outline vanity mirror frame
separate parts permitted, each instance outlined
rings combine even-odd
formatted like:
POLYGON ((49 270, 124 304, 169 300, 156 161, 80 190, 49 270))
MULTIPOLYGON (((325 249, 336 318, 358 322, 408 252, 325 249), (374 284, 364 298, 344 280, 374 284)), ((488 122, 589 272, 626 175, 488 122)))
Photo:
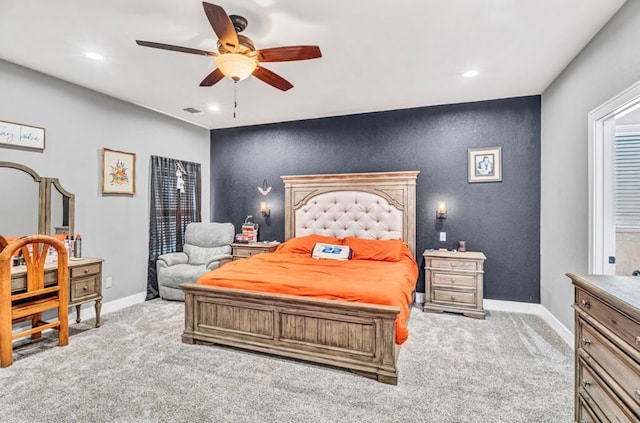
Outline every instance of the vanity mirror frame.
MULTIPOLYGON (((52 231, 52 196, 53 190, 57 190, 61 195, 68 198, 68 234, 74 237, 75 199, 75 195, 62 187, 58 178, 41 177, 36 171, 27 166, 17 163, 12 162, 0 161, 0 167, 12 168, 29 174, 38 185, 39 198, 38 199, 38 234, 52 235, 55 231, 52 231)), ((23 234, 27 236, 32 234, 23 234)))

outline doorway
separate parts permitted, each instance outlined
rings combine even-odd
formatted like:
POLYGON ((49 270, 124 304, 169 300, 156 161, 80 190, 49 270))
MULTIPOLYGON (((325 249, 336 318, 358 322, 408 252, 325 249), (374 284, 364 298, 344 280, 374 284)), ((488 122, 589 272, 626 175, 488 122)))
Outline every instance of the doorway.
POLYGON ((640 81, 588 114, 589 163, 589 274, 616 275, 616 258, 617 242, 615 196, 615 149, 616 121, 620 122, 624 117, 636 112, 640 107, 640 81))

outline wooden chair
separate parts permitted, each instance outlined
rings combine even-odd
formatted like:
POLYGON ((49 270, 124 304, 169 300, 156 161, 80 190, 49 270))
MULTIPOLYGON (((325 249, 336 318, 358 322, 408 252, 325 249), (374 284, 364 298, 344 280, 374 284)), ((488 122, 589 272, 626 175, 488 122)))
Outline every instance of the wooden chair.
POLYGON ((64 346, 68 344, 69 331, 68 324, 68 253, 62 242, 52 237, 43 235, 33 235, 20 238, 8 244, 0 251, 0 367, 7 367, 13 363, 13 340, 30 335, 34 339, 40 338, 42 331, 49 329, 58 329, 58 346, 64 346), (26 289, 12 295, 11 288, 11 261, 15 251, 21 251, 26 263, 26 289), (53 246, 57 251, 58 255, 57 270, 57 279, 53 285, 45 286, 44 269, 49 246, 53 246), (57 319, 47 322, 42 320, 42 312, 53 309, 57 309, 57 319), (31 328, 12 334, 14 324, 31 320, 31 328))

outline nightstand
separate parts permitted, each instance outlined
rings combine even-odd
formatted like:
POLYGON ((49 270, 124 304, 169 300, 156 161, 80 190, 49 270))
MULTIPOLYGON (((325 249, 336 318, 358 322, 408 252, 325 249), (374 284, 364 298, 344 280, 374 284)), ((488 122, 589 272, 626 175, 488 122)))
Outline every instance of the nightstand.
POLYGON ((243 259, 248 258, 257 254, 271 252, 275 251, 279 244, 280 243, 272 243, 254 242, 249 243, 231 243, 232 251, 232 256, 233 260, 243 259))
POLYGON ((486 258, 482 252, 455 252, 425 251, 423 255, 425 259, 425 301, 423 305, 423 312, 440 312, 444 311, 464 314, 465 316, 483 319, 485 318, 485 312, 483 308, 483 278, 484 274, 483 265, 486 258))

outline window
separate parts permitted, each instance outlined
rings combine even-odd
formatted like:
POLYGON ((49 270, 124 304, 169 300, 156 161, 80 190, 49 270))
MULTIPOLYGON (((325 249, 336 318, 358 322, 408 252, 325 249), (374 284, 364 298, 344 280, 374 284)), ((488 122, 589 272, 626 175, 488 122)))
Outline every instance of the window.
POLYGON ((616 227, 617 231, 640 231, 640 130, 632 132, 620 132, 616 134, 615 143, 615 194, 616 216, 616 227))
POLYGON ((166 253, 182 251, 184 242, 183 235, 187 225, 192 222, 201 222, 201 185, 200 164, 155 156, 151 156, 150 197, 149 250, 147 293, 147 299, 155 298, 159 294, 158 290, 156 270, 156 263, 158 256, 166 253), (177 175, 180 168, 180 181, 177 175))

